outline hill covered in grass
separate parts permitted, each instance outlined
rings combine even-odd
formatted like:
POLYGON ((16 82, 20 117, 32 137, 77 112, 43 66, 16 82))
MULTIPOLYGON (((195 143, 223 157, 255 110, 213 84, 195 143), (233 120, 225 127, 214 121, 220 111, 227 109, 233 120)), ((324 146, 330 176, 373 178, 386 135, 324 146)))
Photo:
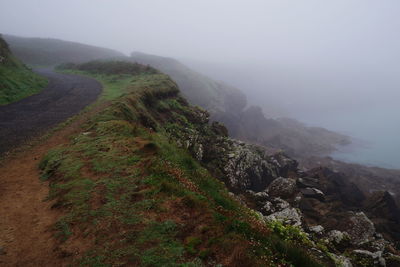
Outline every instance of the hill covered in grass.
POLYGON ((300 122, 293 119, 281 118, 276 119, 268 118, 259 106, 249 106, 245 95, 238 89, 221 82, 217 82, 205 76, 194 71, 178 61, 171 58, 168 58, 136 52, 133 52, 130 58, 131 61, 150 65, 160 70, 169 75, 175 80, 190 103, 200 106, 210 112, 213 120, 219 121, 224 123, 232 136, 241 140, 264 146, 276 150, 282 149, 290 155, 297 158, 306 158, 310 156, 321 155, 326 155, 336 150, 336 146, 350 143, 350 138, 344 135, 321 128, 315 127, 310 127, 300 122))
POLYGON ((213 114, 219 114, 223 112, 231 113, 235 113, 239 112, 245 108, 247 104, 246 96, 238 89, 223 83, 214 81, 206 76, 194 71, 175 59, 153 55, 137 52, 133 52, 128 60, 152 66, 171 76, 177 83, 182 90, 182 92, 192 104, 200 106, 213 114))
POLYGON ((261 108, 248 105, 246 97, 240 90, 224 83, 215 81, 189 68, 175 59, 136 52, 127 57, 121 53, 108 49, 54 39, 16 37, 7 35, 6 38, 10 43, 11 50, 25 63, 35 65, 51 65, 69 62, 76 63, 81 63, 91 60, 111 58, 125 61, 136 62, 156 68, 170 76, 179 86, 183 95, 191 104, 200 106, 210 112, 212 120, 221 121, 226 125, 233 137, 277 150, 282 149, 292 156, 299 158, 304 158, 310 156, 329 154, 335 150, 337 145, 348 143, 350 138, 340 134, 320 128, 310 127, 292 120, 278 120, 266 117, 261 108))
POLYGON ((390 267, 400 263, 400 257, 396 245, 398 209, 389 193, 367 196, 343 174, 324 168, 300 171, 296 161, 281 153, 270 155, 261 147, 252 145, 230 138, 227 129, 220 123, 209 121, 209 113, 198 107, 191 106, 181 95, 176 83, 167 76, 148 67, 116 61, 103 62, 64 66, 64 71, 94 77, 103 83, 105 90, 100 110, 84 124, 79 132, 71 137, 69 144, 54 149, 41 161, 42 179, 50 182, 50 199, 56 202, 54 207, 64 214, 54 226, 54 233, 59 240, 58 252, 72 265, 106 266, 121 265, 146 266, 336 266, 374 266, 385 261, 390 267), (83 244, 77 251, 76 244, 83 244))
POLYGON ((0 105, 8 104, 19 100, 30 95, 37 93, 45 87, 47 83, 46 79, 32 72, 32 70, 27 67, 12 54, 6 41, 5 41, 0 34, 0 105))
MULTIPOLYGON (((79 134, 72 136, 70 144, 53 149, 41 162, 42 179, 50 181, 50 198, 56 201, 55 207, 65 214, 55 226, 55 234, 59 239, 59 250, 72 265, 107 266, 121 265, 142 266, 271 266, 280 264, 284 266, 321 266, 323 262, 332 263, 327 253, 321 258, 312 251, 313 244, 299 228, 284 226, 277 222, 267 223, 260 214, 245 205, 227 189, 240 190, 245 184, 244 180, 251 181, 250 173, 245 177, 233 176, 232 180, 239 179, 237 183, 233 182, 224 167, 230 164, 231 154, 244 146, 228 137, 226 129, 218 123, 208 124, 208 112, 199 108, 190 106, 181 95, 175 82, 162 73, 151 71, 115 73, 111 71, 96 72, 99 68, 93 61, 82 70, 82 64, 63 71, 93 76, 105 85, 105 94, 116 96, 108 99, 112 101, 85 124, 79 134), (197 146, 187 140, 191 138, 210 142, 210 146, 197 146), (74 245, 83 244, 78 253, 73 253, 74 245), (198 153, 190 153, 194 148, 198 153)), ((262 172, 272 179, 286 172, 270 159, 262 172)), ((249 161, 261 160, 262 152, 251 146, 247 146, 254 158, 249 161)), ((126 63, 110 62, 109 67, 114 69, 116 65, 126 63)), ((263 186, 253 181, 249 188, 263 186)), ((133 64, 127 69, 137 69, 133 64)), ((101 62, 102 70, 106 63, 101 62)))
POLYGON ((120 52, 109 49, 79 43, 47 38, 33 38, 21 37, 10 35, 4 35, 4 39, 9 43, 11 49, 15 55, 26 64, 32 65, 49 66, 54 66, 65 62, 80 63, 92 60, 108 58, 123 57, 124 55, 120 52))

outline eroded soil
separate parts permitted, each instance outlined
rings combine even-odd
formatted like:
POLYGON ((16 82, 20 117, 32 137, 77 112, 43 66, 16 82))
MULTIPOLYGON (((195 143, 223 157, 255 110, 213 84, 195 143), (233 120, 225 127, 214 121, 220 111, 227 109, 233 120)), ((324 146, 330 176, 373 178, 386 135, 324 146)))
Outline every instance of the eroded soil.
MULTIPOLYGON (((46 200, 49 190, 48 182, 40 182, 40 173, 38 166, 40 159, 53 147, 68 143, 70 136, 80 130, 80 126, 95 112, 107 104, 103 104, 93 108, 88 112, 79 116, 70 124, 62 129, 57 131, 49 138, 37 144, 28 150, 11 155, 0 163, 0 266, 67 266, 71 259, 65 257, 58 241, 54 235, 54 225, 63 214, 58 210, 51 207, 54 203, 46 200)), ((49 87, 39 94, 7 106, 0 107, 0 149, 3 153, 8 149, 21 143, 26 139, 42 133, 47 129, 77 113, 84 107, 96 99, 101 90, 101 85, 94 80, 78 76, 59 74, 46 70, 40 71, 50 79, 49 87)), ((72 246, 68 251, 75 251, 72 246)))

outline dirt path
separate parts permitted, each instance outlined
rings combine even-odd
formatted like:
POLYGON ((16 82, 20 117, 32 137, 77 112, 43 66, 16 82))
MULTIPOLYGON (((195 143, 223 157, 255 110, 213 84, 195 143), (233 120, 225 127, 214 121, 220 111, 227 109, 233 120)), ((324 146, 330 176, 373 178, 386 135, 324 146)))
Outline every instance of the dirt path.
POLYGON ((86 106, 96 100, 101 91, 101 85, 96 80, 81 76, 56 73, 50 69, 38 69, 36 72, 48 78, 49 82, 48 86, 40 93, 26 98, 14 103, 0 107, 0 155, 14 147, 19 145, 38 135, 42 134, 44 131, 57 124, 76 114, 86 106))
POLYGON ((49 190, 48 183, 40 181, 40 173, 38 169, 38 164, 41 158, 46 154, 49 149, 61 144, 65 144, 69 142, 69 137, 80 130, 80 125, 86 121, 89 117, 107 104, 103 104, 80 116, 68 126, 63 129, 56 132, 48 139, 38 144, 29 150, 16 154, 2 162, 0 166, 0 266, 66 266, 69 262, 71 258, 64 258, 61 251, 58 248, 58 242, 54 237, 54 233, 51 228, 62 214, 59 210, 53 209, 51 207, 53 203, 49 201, 44 201, 48 195, 49 190))

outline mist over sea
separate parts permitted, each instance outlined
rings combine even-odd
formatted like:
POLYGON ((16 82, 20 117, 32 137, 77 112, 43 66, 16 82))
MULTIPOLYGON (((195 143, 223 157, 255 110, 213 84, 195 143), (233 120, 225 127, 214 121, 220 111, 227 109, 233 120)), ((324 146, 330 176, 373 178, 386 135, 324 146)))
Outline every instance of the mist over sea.
POLYGON ((258 105, 262 107, 267 117, 278 117, 285 116, 294 118, 311 126, 317 126, 348 135, 353 138, 353 142, 350 146, 339 147, 337 152, 333 153, 332 157, 343 161, 379 167, 400 169, 400 79, 397 74, 397 69, 378 70, 376 66, 360 69, 355 67, 338 69, 308 68, 279 68, 275 66, 234 64, 229 65, 183 60, 189 66, 213 78, 230 84, 239 88, 247 94, 249 105, 258 105))
POLYGON ((299 114, 299 119, 312 125, 317 125, 346 134, 353 137, 353 142, 350 146, 339 147, 337 152, 332 154, 333 158, 353 163, 358 163, 371 166, 400 169, 400 106, 382 103, 382 105, 355 110, 351 112, 347 111, 338 111, 329 115, 325 114, 321 115, 316 113, 310 114, 299 114))

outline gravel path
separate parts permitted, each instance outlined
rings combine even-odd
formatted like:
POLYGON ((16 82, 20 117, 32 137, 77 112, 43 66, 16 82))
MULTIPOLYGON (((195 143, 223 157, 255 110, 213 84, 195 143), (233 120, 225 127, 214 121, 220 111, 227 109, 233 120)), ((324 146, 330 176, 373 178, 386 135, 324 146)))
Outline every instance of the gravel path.
POLYGON ((39 69, 35 72, 48 78, 49 82, 48 86, 40 93, 26 98, 20 101, 4 106, 0 106, 0 155, 38 135, 50 128, 76 114, 86 106, 96 100, 102 89, 101 84, 93 79, 77 75, 63 74, 57 73, 50 69, 39 69))

